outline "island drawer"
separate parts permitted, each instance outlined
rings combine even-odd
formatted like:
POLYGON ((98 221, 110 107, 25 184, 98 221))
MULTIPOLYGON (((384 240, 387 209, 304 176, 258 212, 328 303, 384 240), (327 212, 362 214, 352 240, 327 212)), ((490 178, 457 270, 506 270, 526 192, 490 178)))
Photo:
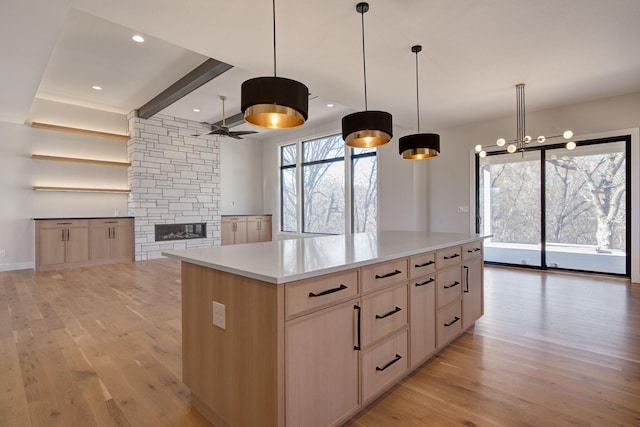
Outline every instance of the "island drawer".
POLYGON ((407 324, 408 314, 408 310, 407 283, 362 298, 362 322, 361 326, 362 336, 362 346, 364 347, 402 328, 407 324))
POLYGON ((455 246, 453 247, 444 249, 436 251, 436 268, 439 270, 460 263, 461 259, 461 246, 455 246))
POLYGON ((448 343, 461 333, 462 329, 462 301, 459 300, 446 307, 439 310, 437 317, 437 345, 439 348, 448 343))
POLYGON ((285 311, 287 318, 298 314, 344 301, 357 296, 359 294, 358 285, 358 275, 357 270, 350 270, 350 271, 293 282, 285 284, 285 311))
POLYGON ((361 271, 361 285, 363 293, 384 287, 401 281, 405 281, 408 277, 408 258, 401 258, 401 259, 385 262, 362 268, 361 271))
POLYGON ((461 271, 460 267, 453 267, 436 273, 437 303, 438 307, 441 308, 462 297, 463 293, 462 288, 461 271))
POLYGON ((392 337, 362 354, 362 400, 365 402, 379 393, 385 388, 395 383, 408 370, 408 346, 407 331, 405 330, 400 333, 392 337))
POLYGON ((462 247, 462 259, 465 260, 475 258, 479 256, 482 256, 483 252, 483 248, 482 241, 479 241, 466 244, 462 247))
POLYGON ((435 252, 429 252, 427 253, 411 256, 409 260, 410 277, 415 278, 424 275, 432 273, 435 271, 435 252))

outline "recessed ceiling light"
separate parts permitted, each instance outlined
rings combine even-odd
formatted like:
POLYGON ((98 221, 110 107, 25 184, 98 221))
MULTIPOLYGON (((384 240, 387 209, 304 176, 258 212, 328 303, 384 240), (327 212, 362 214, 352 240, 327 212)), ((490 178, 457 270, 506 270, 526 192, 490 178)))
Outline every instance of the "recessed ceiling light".
POLYGON ((199 111, 200 113, 200 109, 196 108, 194 108, 193 111, 194 112, 198 113, 199 111))
POLYGON ((144 37, 136 34, 137 35, 132 36, 132 40, 134 40, 136 42, 141 43, 145 41, 144 37))
POLYGON ((103 90, 102 89, 102 87, 95 85, 93 85, 92 88, 93 89, 97 91, 103 90))
POLYGON ((325 107, 331 108, 335 107, 333 106, 335 105, 330 103, 325 105, 327 106, 325 107))

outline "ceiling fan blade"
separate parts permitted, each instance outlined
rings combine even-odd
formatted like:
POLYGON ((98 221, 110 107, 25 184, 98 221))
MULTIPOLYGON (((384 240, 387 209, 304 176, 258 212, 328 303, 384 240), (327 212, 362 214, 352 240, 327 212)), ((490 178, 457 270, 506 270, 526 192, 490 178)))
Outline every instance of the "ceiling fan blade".
POLYGON ((230 134, 241 135, 245 135, 259 133, 256 131, 231 131, 230 134))
POLYGON ((244 139, 242 137, 233 133, 229 133, 228 135, 227 133, 227 136, 234 139, 240 140, 244 139))

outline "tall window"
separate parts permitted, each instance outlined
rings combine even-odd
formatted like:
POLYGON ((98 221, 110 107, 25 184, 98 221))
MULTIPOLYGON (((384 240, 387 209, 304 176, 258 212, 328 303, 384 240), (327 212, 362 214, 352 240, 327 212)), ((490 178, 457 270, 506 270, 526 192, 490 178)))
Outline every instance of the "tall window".
POLYGON ((326 234, 339 234, 353 232, 375 231, 377 222, 377 161, 375 149, 346 149, 340 134, 288 145, 280 147, 281 219, 281 231, 326 234))

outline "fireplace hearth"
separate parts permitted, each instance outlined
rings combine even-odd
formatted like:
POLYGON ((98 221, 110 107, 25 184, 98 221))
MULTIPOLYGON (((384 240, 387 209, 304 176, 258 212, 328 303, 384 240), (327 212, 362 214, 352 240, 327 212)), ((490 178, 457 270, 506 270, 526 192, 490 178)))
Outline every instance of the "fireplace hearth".
POLYGON ((190 223, 186 224, 155 224, 155 242, 191 239, 206 238, 206 223, 190 223))

